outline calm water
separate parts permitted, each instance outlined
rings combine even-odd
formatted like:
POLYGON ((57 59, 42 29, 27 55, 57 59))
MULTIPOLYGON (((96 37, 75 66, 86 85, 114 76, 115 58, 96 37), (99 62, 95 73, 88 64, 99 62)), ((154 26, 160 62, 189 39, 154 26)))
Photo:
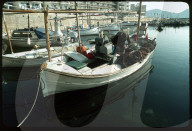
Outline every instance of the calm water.
MULTIPOLYGON (((156 49, 154 54, 152 63, 155 67, 152 74, 150 74, 145 95, 142 112, 141 113, 141 118, 143 122, 147 125, 152 126, 172 126, 177 125, 188 120, 190 115, 189 108, 189 49, 189 27, 184 27, 180 28, 166 28, 161 32, 157 34, 157 41, 158 45, 156 49), (150 112, 147 114, 146 109, 150 112)), ((156 33, 156 31, 153 30, 149 31, 149 36, 156 33)))
MULTIPOLYGON (((153 72, 148 74, 151 65, 149 64, 134 76, 112 84, 90 90, 74 92, 64 93, 54 97, 54 99, 47 97, 48 101, 54 101, 50 108, 47 107, 40 91, 38 100, 32 113, 23 126, 41 126, 46 127, 52 126, 56 127, 61 126, 81 126, 96 127, 105 126, 112 127, 110 126, 137 127, 158 127, 181 126, 187 126, 190 114, 189 105, 189 27, 175 28, 165 28, 162 32, 158 32, 153 28, 149 26, 148 34, 155 37, 158 45, 153 56, 152 64, 154 67, 153 72), (50 120, 53 116, 54 120, 50 120), (140 75, 145 73, 145 75, 140 75)), ((11 81, 3 84, 3 121, 6 126, 17 126, 17 121, 21 122, 27 114, 31 107, 35 97, 38 85, 38 79, 32 79, 18 82, 16 81, 11 81)))

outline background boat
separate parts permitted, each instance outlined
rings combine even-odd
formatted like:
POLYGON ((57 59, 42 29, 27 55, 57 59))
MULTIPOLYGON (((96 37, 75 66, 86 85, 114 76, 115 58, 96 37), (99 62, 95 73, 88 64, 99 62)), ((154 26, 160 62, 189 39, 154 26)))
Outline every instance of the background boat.
MULTIPOLYGON (((30 30, 26 28, 24 29, 18 29, 13 31, 11 35, 11 42, 13 47, 31 47, 31 48, 35 46, 36 45, 38 45, 40 47, 46 47, 46 46, 45 29, 43 28, 34 28, 36 29, 30 28, 30 30)), ((7 37, 4 37, 3 39, 3 43, 7 44, 8 46, 9 44, 9 42, 7 37)), ((49 32, 50 37, 53 33, 54 32, 49 32)), ((51 37, 50 40, 51 41, 52 41, 51 37)))

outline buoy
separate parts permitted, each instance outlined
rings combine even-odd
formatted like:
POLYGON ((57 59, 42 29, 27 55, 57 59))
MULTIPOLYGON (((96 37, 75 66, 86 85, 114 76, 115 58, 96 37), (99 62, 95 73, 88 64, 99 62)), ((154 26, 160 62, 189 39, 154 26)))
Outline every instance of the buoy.
POLYGON ((27 44, 30 45, 31 43, 30 38, 27 39, 27 44))
POLYGON ((84 45, 81 45, 80 47, 79 46, 77 47, 77 52, 78 52, 84 55, 84 56, 87 56, 86 47, 84 45), (80 49, 82 49, 80 50, 80 49), (80 48, 81 47, 81 48, 80 48))

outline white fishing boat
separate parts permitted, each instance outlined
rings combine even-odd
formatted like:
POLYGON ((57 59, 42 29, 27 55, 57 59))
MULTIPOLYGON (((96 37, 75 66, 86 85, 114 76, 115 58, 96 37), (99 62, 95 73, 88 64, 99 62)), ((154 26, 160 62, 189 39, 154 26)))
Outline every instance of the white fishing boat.
POLYGON ((107 25, 109 26, 105 26, 101 29, 104 31, 109 31, 107 30, 114 31, 120 31, 120 27, 117 25, 107 25))
POLYGON ((135 22, 131 21, 132 22, 128 21, 125 21, 118 24, 121 26, 135 26, 137 24, 135 22))
POLYGON ((100 29, 97 27, 89 29, 82 29, 80 30, 81 34, 79 35, 84 36, 94 36, 92 35, 97 36, 99 36, 100 29))
POLYGON ((121 31, 120 30, 120 26, 118 25, 107 25, 109 26, 105 26, 100 30, 102 30, 104 35, 106 35, 109 39, 113 36, 117 34, 117 32, 121 31))
MULTIPOLYGON (((91 57, 86 57, 85 53, 82 52, 82 54, 76 51, 72 52, 65 52, 64 55, 66 59, 60 60, 51 60, 44 62, 41 67, 40 77, 43 96, 45 97, 59 93, 92 88, 108 84, 122 79, 133 74, 135 72, 144 66, 146 62, 150 61, 152 57, 156 44, 155 39, 151 40, 147 35, 147 38, 140 37, 138 29, 137 35, 135 40, 136 44, 134 43, 128 43, 130 47, 126 48, 126 41, 130 41, 126 34, 127 33, 122 32, 118 33, 112 40, 115 47, 113 51, 113 44, 105 42, 103 37, 95 38, 95 50, 87 51, 92 53, 91 57), (120 52, 122 48, 123 52, 120 52), (118 48, 118 43, 120 44, 118 48)), ((78 26, 78 14, 77 17, 77 28, 78 26)), ((139 16, 138 23, 140 23, 140 18, 139 16)), ((141 11, 141 1, 140 3, 140 11, 141 11)), ((77 4, 75 7, 77 11, 77 4)), ((80 35, 78 33, 79 37, 80 39, 80 35)), ((141 12, 138 15, 140 16, 141 12)), ((133 37, 130 39, 134 39, 133 37)))
MULTIPOLYGON (((33 46, 37 45, 41 47, 46 47, 46 46, 45 29, 43 28, 30 28, 30 30, 26 28, 24 29, 18 29, 13 31, 10 38, 11 40, 12 46, 19 47, 35 47, 33 46)), ((9 42, 8 37, 4 36, 2 40, 5 44, 9 45, 9 42)), ((50 36, 53 32, 49 32, 50 36)), ((52 41, 52 39, 49 40, 52 41)))
MULTIPOLYGON (((111 53, 112 49, 112 45, 108 43, 109 44, 105 44, 101 43, 102 39, 99 39, 96 43, 94 57, 95 55, 95 59, 93 59, 89 60, 88 58, 81 54, 77 52, 65 52, 65 56, 67 59, 60 61, 54 60, 50 62, 45 62, 42 66, 41 77, 42 89, 44 97, 58 93, 72 91, 76 90, 87 89, 96 87, 111 83, 119 80, 132 74, 138 70, 148 61, 152 58, 153 50, 147 54, 147 56, 141 61, 139 61, 127 67, 123 67, 121 64, 117 63, 111 63, 111 61, 116 57, 112 55, 108 55, 111 53)), ((148 39, 147 41, 151 44, 156 45, 155 41, 148 39)), ((143 38, 140 38, 141 41, 145 41, 145 39, 141 40, 143 38)))
MULTIPOLYGON (((47 48, 43 48, 41 49, 34 49, 30 51, 27 51, 16 53, 2 55, 2 67, 37 67, 41 65, 44 61, 48 60, 48 52, 47 48)), ((72 43, 67 36, 63 36, 63 35, 60 29, 60 25, 56 18, 55 25, 55 30, 52 35, 53 41, 51 42, 58 46, 52 47, 50 49, 53 59, 55 57, 61 56, 62 54, 62 52, 71 51, 76 51, 77 47, 80 44, 76 42, 74 43, 72 43), (63 43, 63 47, 62 45, 63 43)), ((91 46, 87 46, 85 45, 87 49, 92 48, 91 46)), ((46 44, 46 40, 44 39, 43 41, 45 45, 46 44)))
MULTIPOLYGON (((26 51, 17 53, 9 54, 2 55, 2 67, 35 67, 40 66, 44 61, 48 60, 48 50, 45 48, 41 48, 43 49, 34 49, 30 51, 26 51)), ((51 53, 53 58, 59 56, 61 56, 61 53, 62 47, 51 47, 51 53)), ((78 45, 78 43, 74 43, 63 47, 63 52, 66 51, 74 51, 78 45)))
MULTIPOLYGON (((98 27, 90 28, 90 26, 85 24, 81 25, 79 25, 80 32, 80 36, 99 36, 100 29, 98 27)), ((77 26, 73 28, 75 28, 74 31, 77 32, 77 27, 77 26)))

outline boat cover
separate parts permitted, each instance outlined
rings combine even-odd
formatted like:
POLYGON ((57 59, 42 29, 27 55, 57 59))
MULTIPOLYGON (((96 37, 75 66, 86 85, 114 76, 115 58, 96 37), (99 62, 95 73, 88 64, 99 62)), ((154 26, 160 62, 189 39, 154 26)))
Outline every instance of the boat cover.
POLYGON ((75 60, 68 62, 66 64, 78 70, 86 66, 86 64, 78 61, 73 61, 75 60))
MULTIPOLYGON (((35 29, 34 30, 34 31, 39 39, 46 39, 46 37, 45 28, 37 28, 35 29)), ((51 32, 49 32, 49 36, 50 36, 54 33, 51 32)))

